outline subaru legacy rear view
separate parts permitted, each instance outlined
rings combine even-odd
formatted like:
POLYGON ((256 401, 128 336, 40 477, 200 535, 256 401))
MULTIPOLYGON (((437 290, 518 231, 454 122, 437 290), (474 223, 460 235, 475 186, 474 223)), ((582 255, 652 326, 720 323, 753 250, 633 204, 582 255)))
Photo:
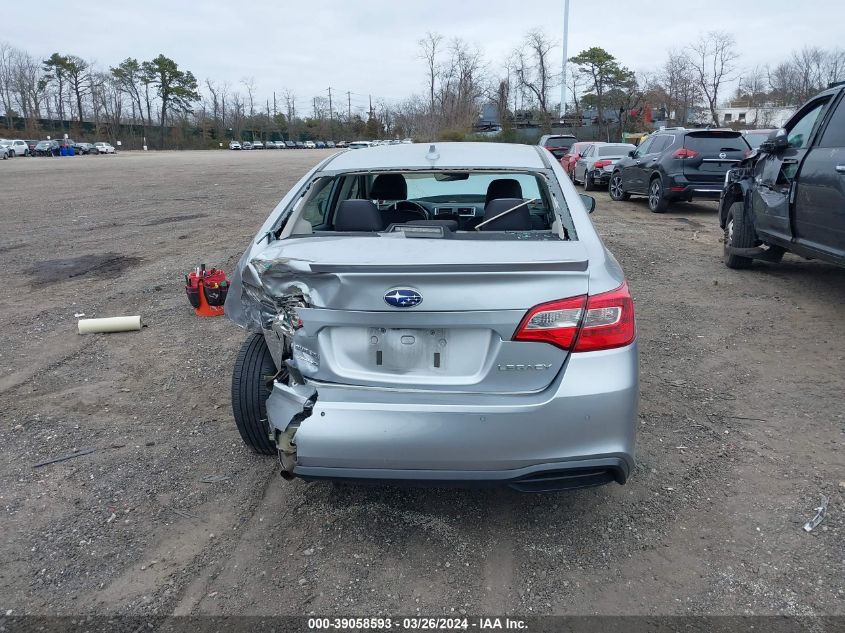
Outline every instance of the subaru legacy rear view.
POLYGON ((553 156, 538 146, 483 143, 395 144, 336 154, 322 161, 296 184, 271 213, 239 261, 226 302, 226 315, 250 333, 236 360, 232 388, 234 418, 244 442, 258 453, 278 455, 285 478, 468 485, 507 485, 523 491, 548 491, 626 481, 633 468, 638 399, 638 358, 633 304, 622 270, 596 234, 583 202, 553 156))

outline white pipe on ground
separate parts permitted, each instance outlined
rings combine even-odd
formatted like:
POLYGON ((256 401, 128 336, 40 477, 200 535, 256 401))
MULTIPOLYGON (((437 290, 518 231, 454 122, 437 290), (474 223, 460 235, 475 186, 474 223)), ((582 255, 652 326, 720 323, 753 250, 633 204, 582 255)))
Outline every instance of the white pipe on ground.
POLYGON ((131 331, 139 331, 142 326, 140 314, 133 316, 129 316, 89 319, 80 319, 78 323, 79 334, 120 332, 131 331))

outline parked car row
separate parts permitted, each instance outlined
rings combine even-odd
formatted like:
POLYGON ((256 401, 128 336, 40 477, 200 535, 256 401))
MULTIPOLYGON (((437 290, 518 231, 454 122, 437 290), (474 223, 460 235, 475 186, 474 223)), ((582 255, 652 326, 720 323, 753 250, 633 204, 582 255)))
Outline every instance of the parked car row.
POLYGON ((782 129, 755 130, 663 128, 643 138, 637 146, 622 143, 578 142, 564 136, 543 138, 540 143, 553 154, 568 141, 570 145, 560 159, 561 166, 574 182, 582 182, 586 191, 606 183, 611 200, 624 201, 633 196, 645 196, 651 212, 664 213, 675 201, 719 200, 719 223, 724 232, 723 262, 730 268, 748 268, 754 260, 778 262, 786 252, 845 266, 845 81, 832 85, 801 107, 782 129))
POLYGON ((413 142, 411 138, 387 140, 359 141, 292 141, 241 141, 233 140, 229 142, 229 150, 268 149, 342 149, 349 148, 358 149, 364 147, 399 144, 408 144, 413 142))
POLYGON ((86 143, 78 143, 71 139, 26 140, 19 139, 8 140, 0 138, 0 156, 4 160, 11 157, 32 156, 55 156, 83 154, 115 154, 116 150, 112 145, 106 142, 86 143))
POLYGON ((242 141, 232 140, 229 144, 229 150, 236 150, 265 149, 311 149, 344 148, 348 147, 349 143, 345 141, 294 141, 290 140, 286 141, 242 141))
POLYGON ((751 153, 750 139, 757 140, 757 135, 728 129, 691 129, 673 127, 660 129, 644 138, 638 146, 626 143, 578 142, 572 137, 545 137, 545 148, 554 153, 567 142, 571 143, 560 157, 561 166, 574 182, 582 184, 587 192, 598 186, 607 186, 611 198, 616 201, 627 200, 633 195, 646 196, 651 212, 663 214, 673 202, 697 199, 719 200, 726 173, 751 153))

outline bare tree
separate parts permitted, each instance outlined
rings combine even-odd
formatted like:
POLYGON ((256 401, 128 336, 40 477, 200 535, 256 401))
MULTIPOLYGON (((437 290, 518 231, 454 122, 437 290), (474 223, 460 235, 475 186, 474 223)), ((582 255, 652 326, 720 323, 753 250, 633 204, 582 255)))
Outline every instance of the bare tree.
POLYGON ((690 118, 692 108, 700 102, 702 93, 698 80, 692 67, 692 62, 687 52, 676 50, 670 50, 666 61, 658 74, 652 87, 652 92, 659 96, 662 101, 661 105, 665 110, 667 123, 684 125, 690 118))
POLYGON ((495 106, 498 120, 503 129, 507 129, 511 127, 509 113, 510 99, 512 90, 511 81, 511 74, 509 66, 506 64, 505 68, 506 72, 503 77, 493 80, 490 86, 487 90, 487 100, 495 106))
POLYGON ((714 124, 719 126, 719 119, 717 111, 719 97, 724 84, 733 80, 738 57, 735 40, 732 34, 720 31, 712 31, 700 36, 697 42, 689 47, 690 60, 693 71, 706 101, 714 124))
POLYGON ((546 35, 542 30, 534 29, 526 35, 521 48, 514 52, 514 68, 519 84, 531 94, 536 101, 539 111, 544 130, 548 130, 550 126, 550 117, 548 103, 549 91, 557 76, 552 71, 551 52, 556 46, 546 35))
POLYGON ((427 69, 427 79, 429 95, 430 113, 433 117, 435 110, 435 94, 437 81, 439 76, 438 55, 443 38, 440 34, 428 32, 424 38, 419 40, 420 54, 421 58, 425 61, 427 69))
POLYGON ((484 94, 483 81, 484 61, 480 50, 474 46, 459 38, 455 38, 450 43, 447 51, 449 56, 441 66, 439 77, 440 81, 436 97, 439 108, 439 123, 442 128, 469 129, 477 119, 481 99, 484 94))
POLYGON ((249 116, 252 117, 255 115, 255 96, 256 86, 254 77, 246 77, 241 80, 241 83, 244 87, 247 93, 247 99, 249 106, 249 116))

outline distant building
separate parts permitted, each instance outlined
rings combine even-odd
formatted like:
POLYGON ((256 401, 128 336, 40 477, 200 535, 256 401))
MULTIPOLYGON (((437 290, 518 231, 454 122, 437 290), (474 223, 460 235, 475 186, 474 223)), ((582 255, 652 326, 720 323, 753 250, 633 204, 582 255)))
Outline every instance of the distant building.
POLYGON ((732 105, 716 109, 720 125, 731 127, 770 128, 781 128, 794 112, 795 109, 776 106, 765 106, 753 107, 730 104, 732 105))

